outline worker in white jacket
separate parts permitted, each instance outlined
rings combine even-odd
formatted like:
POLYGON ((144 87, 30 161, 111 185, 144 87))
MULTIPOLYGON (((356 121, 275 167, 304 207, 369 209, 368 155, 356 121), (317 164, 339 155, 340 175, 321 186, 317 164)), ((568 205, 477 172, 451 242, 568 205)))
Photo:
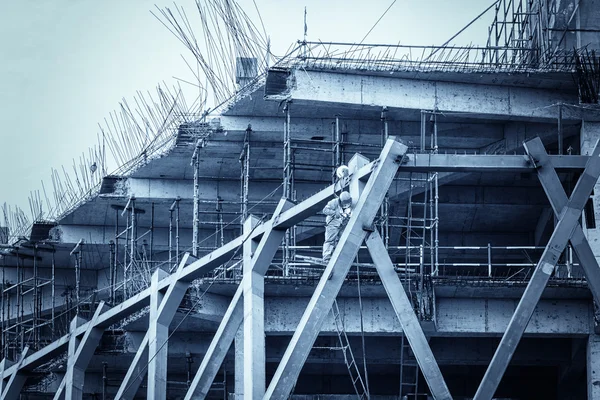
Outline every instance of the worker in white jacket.
POLYGON ((347 191, 343 191, 338 198, 333 199, 327 203, 322 212, 326 215, 326 219, 325 240, 323 246, 323 262, 328 263, 333 253, 339 239, 341 233, 350 217, 351 213, 352 199, 350 195, 347 191))

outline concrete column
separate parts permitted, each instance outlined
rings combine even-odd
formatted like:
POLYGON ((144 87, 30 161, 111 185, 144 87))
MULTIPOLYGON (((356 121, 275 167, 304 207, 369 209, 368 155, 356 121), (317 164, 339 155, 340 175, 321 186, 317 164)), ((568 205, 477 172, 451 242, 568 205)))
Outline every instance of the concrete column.
MULTIPOLYGON (((252 257, 258 244, 253 240, 247 240, 243 246, 243 293, 244 311, 243 338, 244 348, 243 352, 244 370, 243 374, 244 384, 243 397, 250 400, 263 398, 265 390, 265 346, 264 323, 264 275, 252 268, 252 257)), ((247 236, 260 221, 255 216, 251 216, 244 222, 244 232, 247 236)))
POLYGON ((600 400, 600 335, 593 334, 589 336, 587 350, 587 378, 588 396, 588 400, 600 400))
POLYGON ((168 342, 169 324, 164 324, 159 321, 159 308, 164 296, 158 287, 158 283, 168 275, 168 273, 159 268, 152 276, 151 285, 152 290, 150 300, 150 308, 148 336, 148 355, 149 359, 148 368, 148 374, 147 397, 150 399, 166 399, 167 370, 168 342))
POLYGON ((235 367, 235 374, 234 378, 235 380, 235 384, 234 388, 235 396, 234 400, 239 400, 243 399, 244 387, 244 352, 243 345, 244 347, 243 334, 243 327, 240 327, 235 337, 235 343, 234 347, 235 351, 235 361, 234 359, 235 367))

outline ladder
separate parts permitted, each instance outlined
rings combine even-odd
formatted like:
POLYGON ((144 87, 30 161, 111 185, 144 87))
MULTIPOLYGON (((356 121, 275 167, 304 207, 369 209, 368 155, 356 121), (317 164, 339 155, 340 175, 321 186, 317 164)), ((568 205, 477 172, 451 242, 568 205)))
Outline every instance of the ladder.
POLYGON ((345 330, 338 304, 336 299, 334 302, 331 310, 334 318, 335 326, 338 337, 340 343, 340 347, 343 353, 345 363, 354 389, 359 400, 367 399, 366 400, 370 399, 370 395, 367 390, 362 376, 360 372, 351 348, 348 337, 345 330))
POLYGON ((423 395, 418 392, 419 386, 419 368, 414 358, 411 354, 412 351, 405 335, 402 335, 401 340, 400 369, 400 399, 405 400, 419 400, 423 395))

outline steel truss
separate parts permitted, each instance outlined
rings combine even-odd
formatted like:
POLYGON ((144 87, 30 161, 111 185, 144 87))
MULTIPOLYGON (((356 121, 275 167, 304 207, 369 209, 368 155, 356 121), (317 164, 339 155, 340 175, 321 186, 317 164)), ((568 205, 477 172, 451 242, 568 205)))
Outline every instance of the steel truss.
POLYGON ((150 304, 149 330, 124 381, 118 398, 128 398, 125 393, 143 379, 145 368, 153 375, 148 382, 148 397, 164 398, 166 383, 168 328, 183 295, 191 282, 227 262, 240 246, 244 247, 244 275, 186 395, 186 399, 204 398, 239 328, 243 323, 244 343, 244 392, 246 398, 285 399, 290 394, 313 344, 361 245, 365 243, 434 399, 452 399, 414 310, 395 271, 382 239, 374 225, 376 215, 398 170, 423 172, 444 171, 537 171, 559 221, 542 257, 500 344, 476 395, 476 400, 491 399, 497 387, 559 257, 569 240, 580 258, 595 299, 600 298, 600 271, 578 221, 585 203, 600 174, 600 147, 596 147, 592 156, 547 156, 539 138, 525 143, 528 156, 456 156, 428 155, 427 159, 406 155, 407 147, 390 136, 377 160, 370 162, 362 156, 356 156, 348 163, 352 173, 349 179, 337 182, 296 205, 286 199, 281 200, 271 219, 261 224, 251 215, 244 227, 244 234, 198 260, 185 256, 174 274, 156 270, 150 287, 134 295, 115 307, 105 310, 101 305, 88 323, 75 318, 70 333, 31 355, 26 347, 18 361, 14 364, 5 359, 0 362, 0 381, 1 399, 16 399, 26 381, 28 372, 66 350, 69 356, 63 392, 72 393, 70 399, 81 399, 85 367, 104 329, 150 304), (265 389, 264 300, 264 276, 275 253, 289 228, 318 212, 340 190, 347 187, 355 201, 353 214, 329 263, 326 268, 304 313, 269 387, 265 389), (556 168, 581 169, 585 165, 585 169, 569 200, 565 194, 556 175, 556 168))

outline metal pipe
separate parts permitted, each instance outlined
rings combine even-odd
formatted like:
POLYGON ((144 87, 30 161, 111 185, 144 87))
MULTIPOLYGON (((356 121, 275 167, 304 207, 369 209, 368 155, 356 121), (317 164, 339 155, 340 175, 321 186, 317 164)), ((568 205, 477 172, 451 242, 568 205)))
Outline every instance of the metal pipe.
POLYGON ((109 251, 110 255, 109 260, 109 281, 110 289, 109 300, 112 306, 114 305, 115 299, 115 290, 114 292, 116 273, 115 268, 116 264, 115 253, 115 243, 112 239, 109 242, 109 251))
POLYGON ((102 400, 107 400, 106 396, 107 394, 108 379, 107 376, 107 362, 102 362, 102 367, 103 365, 102 371, 103 375, 102 376, 102 400))
POLYGON ((37 251, 37 243, 34 243, 34 247, 33 252, 34 252, 33 267, 33 287, 32 289, 33 293, 32 297, 33 297, 32 329, 35 348, 38 349, 38 338, 37 323, 38 313, 40 312, 41 306, 38 305, 38 284, 37 251))
POLYGON ((558 103, 558 116, 557 121, 558 127, 558 154, 561 155, 563 154, 563 137, 562 116, 563 106, 561 102, 559 105, 558 103))
POLYGON ((128 294, 127 283, 129 275, 128 250, 129 244, 130 224, 129 219, 131 214, 126 214, 126 224, 124 244, 123 259, 123 300, 128 299, 128 294))
POLYGON ((169 263, 171 267, 169 269, 173 268, 172 261, 172 241, 173 221, 173 210, 171 207, 169 210, 169 227, 168 248, 168 257, 169 263))
POLYGON ((488 243, 488 254, 487 252, 488 260, 488 276, 491 277, 492 275, 492 269, 491 252, 491 243, 488 243))
POLYGON ((130 227, 131 231, 130 252, 129 263, 129 273, 127 279, 125 283, 129 286, 129 285, 133 286, 133 280, 132 282, 133 274, 133 269, 136 257, 137 239, 137 218, 135 206, 135 197, 133 196, 129 198, 128 204, 131 203, 131 223, 130 227))
POLYGON ((155 213, 154 215, 155 208, 155 204, 156 203, 152 202, 151 207, 151 222, 149 230, 150 230, 150 261, 151 263, 153 259, 153 255, 154 235, 154 221, 155 213))
POLYGON ((55 317, 56 319, 55 312, 55 252, 52 253, 51 270, 52 275, 51 298, 51 335, 52 335, 51 339, 54 340, 55 336, 55 317))
POLYGON ((179 246, 180 238, 179 234, 180 210, 180 199, 181 198, 177 197, 176 202, 176 232, 175 230, 176 235, 175 237, 176 241, 175 245, 176 249, 176 263, 175 265, 179 266, 179 256, 180 250, 179 246))
POLYGON ((198 152, 201 146, 201 138, 196 143, 195 151, 192 157, 192 162, 191 162, 194 172, 194 177, 193 208, 193 224, 192 247, 192 252, 193 256, 198 257, 199 226, 199 195, 200 197, 199 178, 200 172, 198 152))

